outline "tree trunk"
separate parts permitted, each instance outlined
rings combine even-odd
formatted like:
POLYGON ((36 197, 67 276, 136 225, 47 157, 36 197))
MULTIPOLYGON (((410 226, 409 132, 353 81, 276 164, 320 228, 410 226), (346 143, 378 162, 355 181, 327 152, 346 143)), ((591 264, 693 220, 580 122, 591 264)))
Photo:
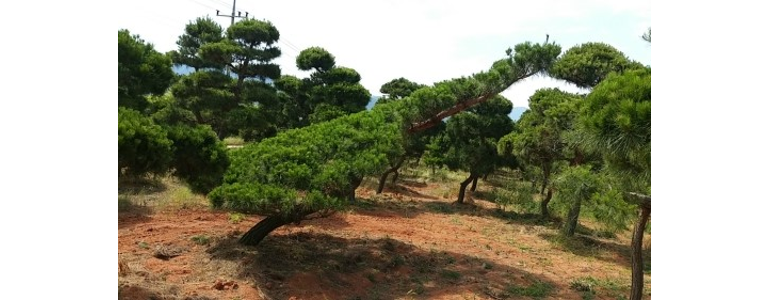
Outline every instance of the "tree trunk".
POLYGON ((397 168, 394 172, 394 174, 392 178, 392 182, 390 183, 395 184, 399 176, 399 171, 397 168))
POLYGON ((398 161, 395 166, 392 167, 384 172, 381 176, 379 182, 378 188, 376 192, 376 194, 381 194, 384 189, 385 184, 387 179, 387 176, 391 173, 395 172, 396 175, 395 175, 393 179, 393 183, 395 183, 399 169, 405 159, 406 158, 402 156, 398 161))
POLYGON ((351 187, 347 194, 350 203, 354 203, 356 199, 355 196, 355 192, 358 187, 359 187, 363 180, 363 177, 357 177, 351 179, 351 187))
POLYGON ((472 183, 470 190, 471 192, 475 192, 477 187, 478 177, 474 177, 472 183))
POLYGON ((563 233, 565 236, 570 237, 574 236, 575 231, 577 226, 580 212, 582 203, 582 198, 577 198, 573 204, 568 214, 563 233))
POLYGON ((570 166, 575 166, 580 165, 582 164, 584 160, 584 156, 582 152, 578 149, 577 148, 573 150, 575 155, 570 164, 570 166))
POLYGON ((639 217, 635 226, 632 241, 632 283, 630 295, 630 300, 640 300, 642 297, 644 286, 644 264, 642 252, 642 247, 644 232, 650 217, 651 210, 650 201, 645 204, 640 206, 639 217))
POLYGON ((543 166, 542 164, 543 178, 543 184, 541 188, 540 194, 543 195, 545 194, 545 191, 549 182, 550 177, 551 167, 549 164, 544 164, 543 166))
POLYGON ((467 187, 471 182, 475 176, 472 173, 467 179, 462 182, 461 181, 460 189, 458 195, 457 203, 461 203, 460 204, 464 203, 465 191, 467 187))
POLYGON ((240 238, 239 242, 244 245, 251 246, 257 246, 269 233, 282 226, 290 223, 291 221, 287 218, 280 216, 269 216, 264 219, 255 225, 240 238))
POLYGON ((376 194, 381 194, 384 189, 384 185, 385 187, 387 177, 390 173, 389 169, 388 171, 385 172, 380 176, 379 183, 378 187, 376 191, 376 194))
POLYGON ((553 189, 549 188, 547 194, 543 200, 541 201, 540 206, 541 215, 543 219, 547 219, 551 217, 549 212, 548 205, 552 197, 553 193, 553 189))
POLYGON ((482 179, 486 181, 488 178, 489 173, 487 173, 483 175, 482 179))

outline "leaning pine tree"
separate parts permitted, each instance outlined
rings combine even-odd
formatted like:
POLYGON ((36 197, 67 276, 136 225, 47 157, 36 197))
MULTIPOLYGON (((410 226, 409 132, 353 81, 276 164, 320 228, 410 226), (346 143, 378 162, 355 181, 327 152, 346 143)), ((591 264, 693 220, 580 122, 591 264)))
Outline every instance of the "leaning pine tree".
POLYGON ((256 245, 275 229, 287 224, 325 215, 343 207, 354 199, 354 192, 365 176, 381 174, 389 167, 388 158, 404 155, 404 141, 408 136, 433 127, 444 119, 490 99, 518 81, 548 70, 562 50, 559 46, 547 41, 543 44, 522 43, 506 52, 508 57, 495 62, 490 70, 467 77, 440 82, 399 101, 378 105, 370 111, 364 111, 298 129, 289 130, 258 143, 231 152, 231 165, 225 176, 223 184, 212 191, 208 197, 216 207, 267 216, 242 236, 240 242, 247 245, 256 245))

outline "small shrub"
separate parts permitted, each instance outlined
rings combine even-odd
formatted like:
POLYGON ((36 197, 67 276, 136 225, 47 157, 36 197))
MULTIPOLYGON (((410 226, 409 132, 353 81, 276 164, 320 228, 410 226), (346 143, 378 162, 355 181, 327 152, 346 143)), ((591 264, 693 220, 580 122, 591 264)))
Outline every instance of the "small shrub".
POLYGON ((457 280, 461 278, 461 274, 458 272, 450 270, 444 269, 440 272, 441 277, 452 280, 457 280))
POLYGON ((133 205, 128 196, 122 195, 120 195, 118 201, 118 212, 125 212, 130 210, 131 209, 133 205))
POLYGON ((161 175, 167 172, 173 157, 173 145, 172 141, 168 139, 166 131, 160 126, 156 124, 148 117, 143 116, 140 112, 130 109, 119 107, 118 142, 118 164, 119 172, 125 172, 126 175, 133 176, 140 176, 148 174, 161 175))
POLYGON ((235 224, 239 223, 245 219, 245 215, 241 213, 230 213, 228 217, 230 222, 234 224, 235 224))
POLYGON ((191 240, 195 243, 199 245, 207 245, 210 243, 210 239, 208 236, 204 235, 196 235, 191 238, 191 240))

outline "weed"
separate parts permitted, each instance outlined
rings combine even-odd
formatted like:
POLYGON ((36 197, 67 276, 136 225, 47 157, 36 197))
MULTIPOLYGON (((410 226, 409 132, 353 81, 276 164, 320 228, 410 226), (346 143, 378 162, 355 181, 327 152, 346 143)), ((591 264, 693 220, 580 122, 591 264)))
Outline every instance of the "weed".
POLYGON ((191 237, 191 240, 197 244, 200 245, 207 245, 210 243, 210 239, 208 236, 204 235, 198 235, 191 237))
POLYGON ((132 207, 133 205, 128 196, 126 195, 119 195, 118 204, 118 212, 125 212, 129 211, 132 207))
POLYGON ((527 287, 520 287, 512 284, 506 287, 506 292, 512 296, 520 296, 531 297, 536 299, 540 299, 546 297, 552 292, 554 288, 551 284, 544 282, 540 281, 536 281, 536 282, 527 287))
POLYGON ((228 218, 231 223, 235 224, 239 223, 245 219, 245 215, 244 215, 240 213, 229 213, 228 218))
POLYGON ((585 291, 581 293, 581 299, 584 300, 593 300, 595 297, 595 293, 592 291, 585 291))
POLYGON ((442 269, 440 273, 441 277, 452 280, 456 280, 460 279, 462 275, 458 272, 450 270, 444 269, 442 269))
POLYGON ((143 249, 149 249, 149 245, 145 242, 144 241, 140 241, 138 244, 139 247, 143 249))

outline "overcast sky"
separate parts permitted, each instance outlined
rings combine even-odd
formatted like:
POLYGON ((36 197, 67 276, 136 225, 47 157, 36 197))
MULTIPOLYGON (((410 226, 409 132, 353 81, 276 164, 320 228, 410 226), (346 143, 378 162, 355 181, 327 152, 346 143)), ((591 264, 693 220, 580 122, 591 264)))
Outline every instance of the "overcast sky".
MULTIPOLYGON (((308 74, 296 69, 295 60, 300 50, 313 46, 324 47, 336 57, 337 65, 354 68, 361 74, 363 85, 374 95, 379 95, 380 86, 391 79, 402 77, 424 84, 469 75, 489 68, 494 61, 504 57, 506 49, 524 41, 543 42, 547 33, 564 51, 575 45, 587 42, 605 42, 617 48, 630 58, 651 66, 651 46, 639 38, 651 24, 651 1, 567 0, 515 1, 383 1, 379 0, 357 1, 328 0, 324 1, 269 1, 237 0, 237 10, 252 17, 271 21, 280 32, 279 46, 283 54, 277 61, 283 73, 303 77, 308 74)), ((118 29, 127 29, 155 45, 156 50, 164 52, 176 49, 176 41, 188 22, 198 17, 209 15, 225 27, 230 25, 230 18, 215 16, 218 8, 223 15, 232 12, 232 2, 228 0, 123 0, 117 2, 116 14, 118 29)), ((563 82, 538 76, 514 85, 502 94, 511 100, 516 107, 527 106, 527 99, 540 87, 557 87, 574 92, 580 90, 563 82)))

